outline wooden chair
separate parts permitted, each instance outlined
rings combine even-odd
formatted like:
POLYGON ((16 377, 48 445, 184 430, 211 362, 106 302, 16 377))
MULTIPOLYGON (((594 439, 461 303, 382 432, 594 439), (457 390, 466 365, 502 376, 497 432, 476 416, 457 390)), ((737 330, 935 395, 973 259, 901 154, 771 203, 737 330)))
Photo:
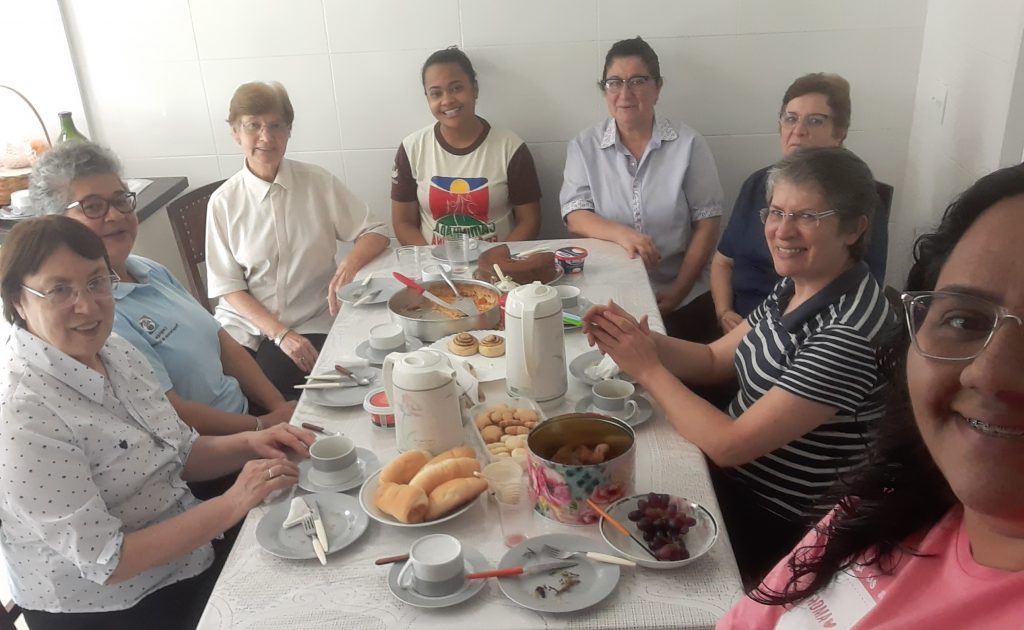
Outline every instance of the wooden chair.
POLYGON ((199 266, 205 262, 205 231, 208 202, 212 194, 225 180, 220 180, 195 189, 168 204, 167 213, 185 269, 190 290, 197 301, 212 313, 213 308, 208 298, 204 279, 199 266))
POLYGON ((4 604, 0 610, 0 630, 16 630, 16 623, 21 615, 21 608, 15 603, 11 601, 4 604))

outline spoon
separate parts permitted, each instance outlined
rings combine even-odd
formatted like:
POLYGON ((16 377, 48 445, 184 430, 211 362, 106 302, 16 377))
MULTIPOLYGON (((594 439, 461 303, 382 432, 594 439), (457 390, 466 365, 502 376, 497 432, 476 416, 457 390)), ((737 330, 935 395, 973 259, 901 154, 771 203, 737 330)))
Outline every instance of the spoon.
POLYGON ((336 372, 351 379, 359 385, 364 386, 370 384, 370 379, 366 377, 362 377, 358 376, 350 370, 340 364, 335 364, 334 368, 336 372))

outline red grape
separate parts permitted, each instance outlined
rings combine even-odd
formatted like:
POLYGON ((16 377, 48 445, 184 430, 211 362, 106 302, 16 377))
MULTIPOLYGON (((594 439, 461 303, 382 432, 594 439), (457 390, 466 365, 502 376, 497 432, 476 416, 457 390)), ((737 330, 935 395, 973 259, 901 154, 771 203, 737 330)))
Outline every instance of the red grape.
POLYGON ((641 519, 644 513, 638 509, 629 512, 628 517, 629 520, 635 522, 641 519))

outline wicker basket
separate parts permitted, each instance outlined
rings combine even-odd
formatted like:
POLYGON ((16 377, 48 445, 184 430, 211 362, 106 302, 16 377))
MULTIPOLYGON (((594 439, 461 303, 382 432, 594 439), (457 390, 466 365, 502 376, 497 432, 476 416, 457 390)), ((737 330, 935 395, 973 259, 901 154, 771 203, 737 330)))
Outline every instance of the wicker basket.
POLYGON ((23 168, 21 169, 0 169, 0 206, 6 206, 10 204, 10 199, 11 193, 19 190, 23 190, 29 188, 29 177, 31 172, 31 168, 23 168))

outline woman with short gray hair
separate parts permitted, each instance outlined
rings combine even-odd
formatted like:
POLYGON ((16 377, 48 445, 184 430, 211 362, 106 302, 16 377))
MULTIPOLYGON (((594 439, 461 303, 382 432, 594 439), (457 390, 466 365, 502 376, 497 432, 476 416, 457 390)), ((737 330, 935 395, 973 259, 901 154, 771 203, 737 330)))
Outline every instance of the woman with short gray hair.
POLYGON ((794 153, 778 163, 770 176, 770 204, 761 214, 765 236, 777 270, 783 277, 766 300, 728 334, 707 346, 651 333, 644 318, 639 322, 616 305, 594 307, 584 318, 589 339, 653 394, 678 432, 697 446, 721 469, 715 487, 741 570, 747 580, 759 579, 785 554, 819 516, 819 499, 842 469, 860 464, 867 453, 869 428, 882 413, 881 395, 885 382, 877 352, 897 323, 883 292, 860 260, 864 238, 875 203, 875 184, 869 168, 854 154, 843 148, 816 148, 794 153), (724 413, 693 393, 688 386, 715 384, 738 378, 740 390, 724 413))
POLYGON ((130 342, 145 355, 179 417, 202 434, 227 434, 262 428, 290 420, 293 408, 267 379, 247 351, 236 343, 165 267, 152 260, 131 254, 140 227, 135 212, 136 198, 121 179, 121 165, 114 152, 91 142, 69 142, 52 148, 35 164, 29 185, 34 204, 48 214, 65 215, 85 225, 103 240, 113 270, 121 280, 114 292, 116 307, 114 332, 130 342))

